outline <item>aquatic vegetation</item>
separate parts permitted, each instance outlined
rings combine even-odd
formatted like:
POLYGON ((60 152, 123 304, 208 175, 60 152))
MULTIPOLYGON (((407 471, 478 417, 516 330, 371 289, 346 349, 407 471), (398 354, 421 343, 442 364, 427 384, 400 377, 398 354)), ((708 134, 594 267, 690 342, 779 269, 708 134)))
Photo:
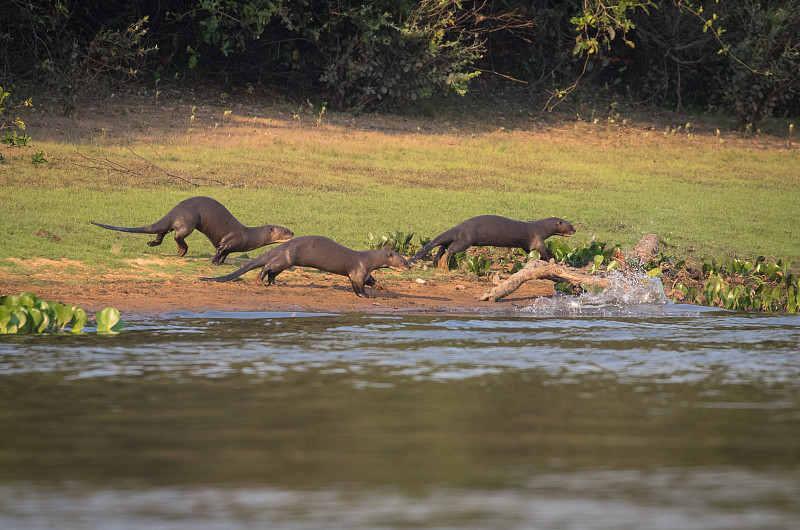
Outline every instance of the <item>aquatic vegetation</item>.
POLYGON ((591 263, 593 267, 592 272, 599 270, 600 266, 604 264, 610 264, 615 253, 620 247, 619 245, 608 248, 606 242, 591 241, 589 245, 582 245, 575 248, 570 248, 568 244, 560 239, 550 239, 545 244, 557 261, 562 261, 571 266, 577 268, 584 267, 591 263))
POLYGON ((464 264, 469 271, 480 277, 488 274, 492 265, 493 265, 494 261, 481 254, 474 254, 476 255, 467 256, 464 261, 464 264))
MULTIPOLYGON (((0 334, 42 333, 56 333, 63 332, 69 326, 71 333, 81 333, 88 319, 85 310, 77 306, 39 299, 36 295, 30 292, 24 292, 17 296, 13 295, 0 296, 0 334)), ((124 323, 120 318, 118 310, 111 308, 107 308, 97 314, 97 332, 103 334, 110 334, 117 333, 124 328, 124 323)))
MULTIPOLYGON (((660 253, 657 259, 643 263, 634 258, 623 258, 619 245, 609 248, 606 243, 594 241, 588 245, 570 249, 566 243, 560 240, 547 241, 547 246, 557 259, 577 268, 588 266, 591 273, 601 271, 604 264, 606 271, 622 268, 641 271, 651 277, 661 278, 672 301, 725 308, 731 310, 800 312, 800 286, 797 279, 790 273, 791 263, 787 260, 768 262, 766 256, 760 256, 754 261, 730 258, 718 262, 715 258, 704 258, 699 269, 693 269, 684 261, 660 253)), ((556 290, 565 294, 579 294, 588 290, 563 281, 555 285, 556 290)))
POLYGON ((403 255, 412 255, 424 245, 428 240, 423 241, 418 245, 411 242, 415 233, 395 232, 385 234, 379 237, 375 237, 371 232, 368 235, 368 240, 364 243, 367 248, 371 250, 384 249, 392 250, 403 255))
MULTIPOLYGON (((704 258, 699 268, 692 268, 685 261, 661 252, 656 259, 643 263, 637 258, 624 255, 620 246, 596 240, 573 248, 561 239, 553 238, 544 243, 556 260, 575 268, 586 269, 592 274, 617 270, 629 270, 643 273, 652 278, 660 278, 671 301, 719 307, 735 310, 800 312, 800 280, 790 273, 791 264, 787 259, 768 263, 766 257, 760 256, 755 261, 732 258, 719 261, 714 258, 704 258)), ((540 259, 539 253, 534 250, 529 253, 517 248, 474 247, 450 256, 449 266, 451 270, 464 270, 480 277, 488 275, 493 268, 509 275, 521 270, 530 259, 540 259)), ((394 232, 376 238, 370 233, 366 246, 371 249, 386 248, 408 255, 413 254, 431 239, 419 237, 420 244, 412 243, 414 233, 394 232)), ((555 290, 564 294, 578 296, 594 287, 575 285, 569 282, 561 282, 554 285, 555 290)))
POLYGON ((97 313, 96 317, 97 319, 97 332, 103 334, 116 334, 124 328, 124 322, 121 320, 119 311, 115 308, 109 307, 97 313))
POLYGON ((754 261, 743 259, 729 258, 719 262, 712 258, 705 258, 700 269, 694 270, 686 266, 685 262, 680 261, 673 266, 666 262, 664 267, 666 279, 672 282, 672 300, 681 301, 736 310, 773 311, 784 311, 796 314, 800 309, 800 286, 796 277, 790 273, 791 263, 787 260, 767 261, 766 257, 760 256, 754 261))

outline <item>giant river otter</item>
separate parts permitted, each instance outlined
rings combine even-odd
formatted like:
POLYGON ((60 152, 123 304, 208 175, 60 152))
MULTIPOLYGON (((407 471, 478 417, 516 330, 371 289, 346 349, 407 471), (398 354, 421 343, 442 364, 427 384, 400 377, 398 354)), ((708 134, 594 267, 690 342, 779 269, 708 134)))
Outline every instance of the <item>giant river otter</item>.
POLYGON ((549 260, 553 255, 545 248, 544 241, 551 236, 560 235, 568 237, 575 233, 573 226, 563 219, 553 217, 531 222, 518 221, 495 215, 482 215, 465 221, 439 235, 427 244, 409 260, 413 262, 426 255, 433 247, 440 246, 439 250, 434 261, 440 269, 447 270, 449 258, 454 254, 465 250, 472 246, 488 246, 521 248, 528 252, 535 248, 543 260, 549 260))
POLYGON ((276 276, 283 271, 293 266, 308 267, 348 277, 356 296, 365 297, 364 286, 368 285, 379 290, 386 290, 370 274, 375 270, 381 268, 390 268, 397 271, 406 271, 410 269, 410 264, 404 257, 393 251, 381 250, 356 251, 343 246, 325 237, 309 235, 298 237, 271 249, 234 272, 225 276, 200 279, 210 281, 225 282, 236 278, 249 271, 264 266, 258 278, 263 282, 267 277, 267 285, 272 285, 276 276))
POLYGON ((149 247, 160 245, 165 235, 171 231, 175 232, 174 238, 178 246, 178 256, 184 256, 189 248, 183 239, 191 234, 195 229, 207 236, 216 249, 212 264, 221 265, 230 252, 244 252, 256 249, 269 244, 287 241, 293 237, 293 231, 280 226, 270 225, 254 227, 247 227, 242 224, 220 203, 212 198, 199 196, 187 199, 179 203, 161 219, 153 224, 141 227, 130 228, 113 226, 92 222, 95 226, 118 231, 151 234, 157 234, 155 240, 148 242, 149 247))

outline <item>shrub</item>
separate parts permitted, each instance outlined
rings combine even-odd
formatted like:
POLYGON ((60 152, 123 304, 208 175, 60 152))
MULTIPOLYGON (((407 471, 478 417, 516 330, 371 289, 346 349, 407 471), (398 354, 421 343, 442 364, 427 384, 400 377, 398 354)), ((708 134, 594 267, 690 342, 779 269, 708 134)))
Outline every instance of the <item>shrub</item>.
POLYGON ((760 122, 771 113, 775 106, 795 99, 800 93, 800 1, 790 0, 779 6, 754 0, 733 3, 729 17, 735 19, 725 24, 734 23, 738 30, 728 41, 735 43, 725 48, 732 57, 730 79, 725 90, 725 95, 735 109, 738 116, 740 129, 756 132, 760 122))

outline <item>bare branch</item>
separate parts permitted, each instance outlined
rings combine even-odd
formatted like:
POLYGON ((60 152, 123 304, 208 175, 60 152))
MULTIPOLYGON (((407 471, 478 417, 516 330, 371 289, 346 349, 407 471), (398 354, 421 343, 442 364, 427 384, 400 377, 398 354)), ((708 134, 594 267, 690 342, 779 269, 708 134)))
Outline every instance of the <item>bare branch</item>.
MULTIPOLYGON (((134 175, 141 177, 147 177, 138 169, 132 168, 111 160, 105 155, 101 158, 93 158, 76 151, 77 156, 95 165, 74 164, 80 167, 91 169, 112 171, 134 175)), ((196 181, 208 181, 224 185, 222 181, 207 177, 196 177, 188 178, 172 173, 161 167, 139 154, 129 147, 125 146, 128 151, 136 157, 141 160, 150 168, 158 171, 169 177, 193 186, 198 187, 202 185, 196 181)))

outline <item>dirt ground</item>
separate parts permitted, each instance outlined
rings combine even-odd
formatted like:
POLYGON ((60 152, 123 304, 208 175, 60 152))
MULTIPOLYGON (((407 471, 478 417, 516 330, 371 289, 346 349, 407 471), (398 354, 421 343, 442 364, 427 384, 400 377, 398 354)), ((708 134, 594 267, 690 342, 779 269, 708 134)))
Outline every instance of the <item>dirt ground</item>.
POLYGON ((387 313, 405 313, 488 314, 509 311, 529 305, 534 297, 553 294, 553 283, 548 281, 530 281, 506 299, 498 302, 481 302, 475 298, 493 286, 488 279, 456 273, 438 273, 419 284, 413 270, 403 276, 376 272, 375 277, 389 292, 383 292, 367 287, 368 299, 355 296, 347 278, 303 269, 293 269, 280 274, 275 285, 267 287, 259 283, 257 277, 248 277, 225 283, 206 282, 193 277, 171 277, 162 281, 123 279, 95 279, 91 282, 79 283, 49 278, 0 275, 0 294, 15 294, 31 290, 39 298, 77 305, 92 313, 110 306, 119 309, 123 316, 154 316, 178 310, 201 312, 209 310, 230 311, 283 311, 387 313))

